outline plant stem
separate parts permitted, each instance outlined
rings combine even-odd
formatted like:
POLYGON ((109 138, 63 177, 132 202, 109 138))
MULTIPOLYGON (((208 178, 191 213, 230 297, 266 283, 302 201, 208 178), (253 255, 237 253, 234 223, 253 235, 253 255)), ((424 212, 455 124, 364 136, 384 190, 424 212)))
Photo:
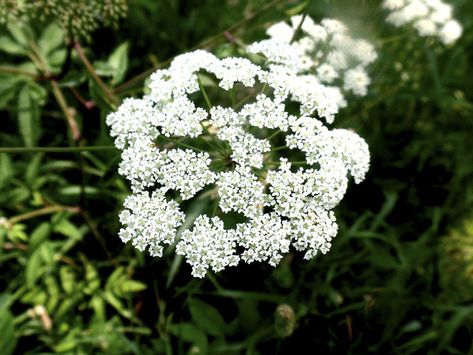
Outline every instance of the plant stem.
POLYGON ((72 110, 70 109, 60 88, 56 80, 52 78, 52 76, 46 60, 43 57, 42 53, 40 49, 35 42, 31 41, 30 43, 31 51, 29 55, 30 59, 34 62, 37 67, 43 74, 47 78, 51 78, 51 83, 53 94, 65 117, 67 123, 71 131, 72 138, 76 143, 80 138, 80 132, 72 110))
POLYGON ((198 84, 200 89, 202 93, 207 106, 208 106, 209 111, 212 107, 212 105, 206 91, 204 86, 203 86, 199 75, 197 76, 198 80, 198 84))
POLYGON ((291 44, 295 41, 297 36, 301 30, 303 24, 307 16, 307 13, 304 13, 301 20, 298 25, 295 31, 294 32, 292 37, 290 43, 291 44))
POLYGON ((57 102, 65 116, 68 125, 70 129, 73 140, 76 142, 80 139, 81 135, 79 128, 76 121, 74 117, 74 113, 72 109, 68 107, 67 103, 63 94, 56 80, 51 80, 51 84, 53 92, 57 102))
POLYGON ((280 150, 289 149, 289 147, 287 146, 279 146, 281 147, 277 147, 270 150, 270 152, 278 151, 280 150))
POLYGON ((282 131, 278 129, 277 131, 276 131, 268 137, 266 139, 269 141, 273 138, 280 134, 281 132, 282 134, 282 131))
POLYGON ((164 136, 162 138, 167 141, 176 145, 179 146, 193 150, 201 152, 206 153, 217 158, 223 158, 223 157, 217 154, 210 152, 208 152, 204 150, 194 146, 183 143, 180 142, 164 136))
POLYGON ((85 151, 94 151, 113 150, 118 149, 113 146, 86 146, 82 147, 0 147, 0 153, 32 153, 36 152, 53 153, 73 153, 85 151))
POLYGON ((33 72, 21 69, 15 68, 17 67, 6 66, 0 65, 0 72, 8 74, 24 75, 36 78, 37 74, 33 72))
POLYGON ((102 80, 97 74, 94 68, 86 56, 80 44, 77 41, 74 45, 74 49, 75 49, 80 59, 91 76, 103 92, 104 94, 110 102, 115 105, 118 105, 120 100, 114 95, 112 91, 102 80))
POLYGON ((7 223, 10 226, 25 220, 31 219, 40 216, 50 214, 57 212, 66 211, 76 213, 80 212, 78 207, 56 205, 58 206, 50 206, 44 207, 40 209, 29 212, 10 218, 7 223))

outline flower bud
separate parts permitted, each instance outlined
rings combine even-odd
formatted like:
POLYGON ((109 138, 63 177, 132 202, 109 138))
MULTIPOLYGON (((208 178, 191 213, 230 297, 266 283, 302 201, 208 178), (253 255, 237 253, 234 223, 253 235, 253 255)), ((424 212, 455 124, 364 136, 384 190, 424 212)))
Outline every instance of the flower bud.
POLYGON ((288 337, 294 332, 295 326, 295 314, 293 309, 290 305, 286 304, 282 304, 276 307, 274 324, 276 333, 278 336, 283 338, 288 337))

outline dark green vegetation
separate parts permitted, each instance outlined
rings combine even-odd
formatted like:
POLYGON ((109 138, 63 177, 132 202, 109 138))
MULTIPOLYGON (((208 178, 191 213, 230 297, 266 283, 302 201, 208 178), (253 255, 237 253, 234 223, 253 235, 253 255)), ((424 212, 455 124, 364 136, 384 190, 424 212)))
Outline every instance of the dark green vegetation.
POLYGON ((121 20, 119 28, 99 28, 87 39, 66 45, 63 32, 49 19, 34 18, 22 28, 19 20, 0 28, 0 147, 73 147, 67 152, 0 152, 0 216, 4 216, 0 233, 0 353, 141 354, 239 354, 388 353, 411 354, 473 354, 473 230, 471 221, 473 201, 473 5, 470 0, 452 1, 465 34, 451 49, 421 38, 407 28, 396 29, 385 24, 377 1, 325 0, 299 1, 225 0, 130 0, 128 16, 121 20), (335 126, 353 128, 369 143, 373 162, 367 181, 352 186, 337 212, 341 229, 329 254, 305 262, 298 253, 288 255, 277 269, 258 264, 241 266, 201 280, 191 278, 190 269, 169 251, 163 259, 153 259, 118 240, 118 214, 124 197, 129 193, 128 185, 117 173, 119 151, 106 148, 77 152, 79 146, 112 146, 103 117, 126 96, 141 95, 144 76, 139 75, 177 54, 195 47, 211 48, 221 53, 234 51, 236 43, 262 38, 267 25, 304 10, 316 19, 332 16, 351 21, 358 34, 376 43, 380 57, 371 70, 373 83, 366 99, 350 98, 350 105, 335 119, 335 126))

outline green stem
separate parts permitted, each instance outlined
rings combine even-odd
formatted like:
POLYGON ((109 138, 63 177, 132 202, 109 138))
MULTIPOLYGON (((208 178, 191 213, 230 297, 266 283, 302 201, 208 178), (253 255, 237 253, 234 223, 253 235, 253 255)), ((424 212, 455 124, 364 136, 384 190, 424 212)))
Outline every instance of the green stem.
POLYGON ((79 212, 79 208, 70 206, 48 206, 43 208, 33 211, 16 216, 9 219, 7 223, 11 226, 22 221, 34 218, 40 216, 62 211, 67 211, 75 213, 79 212))
POLYGON ((32 153, 36 152, 53 153, 73 153, 85 151, 94 151, 113 150, 118 149, 113 146, 86 146, 82 147, 0 147, 0 153, 32 153))
POLYGON ((81 61, 91 76, 103 92, 104 94, 111 103, 118 106, 120 100, 114 95, 112 91, 102 80, 97 74, 94 68, 84 53, 82 48, 77 41, 74 45, 74 49, 75 49, 81 61))
POLYGON ((281 133, 283 133, 278 129, 277 131, 272 134, 268 137, 266 139, 269 141, 273 138, 280 134, 281 133))
POLYGON ((295 30, 291 40, 290 43, 291 45, 296 39, 296 38, 300 31, 305 20, 307 16, 307 13, 304 13, 300 22, 295 30))
POLYGON ((67 103, 63 94, 58 84, 55 80, 51 80, 51 84, 53 92, 57 102, 65 116, 68 125, 70 129, 73 140, 76 142, 80 139, 81 134, 72 109, 68 107, 67 103))
POLYGON ((17 67, 6 66, 0 65, 0 72, 8 74, 22 75, 29 76, 34 78, 38 75, 36 73, 29 71, 21 69, 15 68, 17 67))
POLYGON ((286 149, 290 149, 289 148, 288 146, 279 146, 281 147, 277 147, 270 150, 270 152, 273 152, 286 149))
MULTIPOLYGON (((65 117, 67 123, 71 131, 71 134, 74 141, 78 141, 80 138, 80 131, 77 123, 75 119, 73 111, 69 108, 64 95, 56 80, 51 79, 51 83, 53 94, 65 117)), ((35 42, 31 41, 30 43, 31 51, 29 54, 30 59, 32 60, 40 71, 42 71, 43 75, 48 78, 52 78, 49 66, 44 58, 40 49, 35 42)))
POLYGON ((212 105, 210 101, 206 91, 203 85, 202 84, 201 80, 199 75, 197 76, 198 82, 198 84, 201 91, 203 95, 205 101, 209 110, 212 108, 212 105))
POLYGON ((179 142, 170 138, 163 136, 162 138, 169 142, 185 148, 191 149, 197 151, 209 154, 210 155, 218 158, 222 158, 221 156, 214 153, 208 152, 204 150, 194 146, 179 142))

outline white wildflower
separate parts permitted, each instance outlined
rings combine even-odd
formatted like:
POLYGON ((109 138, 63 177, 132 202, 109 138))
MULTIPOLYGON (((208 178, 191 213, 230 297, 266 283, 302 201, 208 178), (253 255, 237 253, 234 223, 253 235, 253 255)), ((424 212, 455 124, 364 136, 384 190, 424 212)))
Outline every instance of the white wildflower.
POLYGON ((257 217, 250 222, 238 225, 237 230, 239 234, 239 245, 244 248, 241 258, 247 263, 267 261, 270 265, 274 266, 278 265, 284 254, 288 252, 292 241, 291 234, 292 232, 290 223, 281 219, 276 213, 268 213, 257 217))
POLYGON ((128 196, 124 203, 124 209, 120 214, 120 221, 124 227, 120 231, 119 235, 124 243, 131 241, 133 246, 143 252, 146 248, 152 256, 162 257, 163 245, 170 244, 174 242, 177 229, 184 220, 184 213, 179 209, 178 204, 174 201, 167 201, 162 191, 157 190, 152 193, 142 192, 128 196))
POLYGON ((211 269, 215 272, 218 272, 229 266, 234 266, 238 264, 240 258, 236 253, 237 240, 239 239, 236 230, 225 230, 223 221, 216 217, 210 218, 206 216, 202 215, 195 220, 192 230, 186 230, 181 234, 181 238, 176 247, 176 253, 185 256, 187 261, 192 267, 192 275, 196 277, 204 277, 208 270, 211 269))
MULTIPOLYGON (((358 182, 362 181, 369 166, 369 153, 366 144, 356 133, 345 130, 329 130, 320 119, 330 123, 339 109, 346 104, 340 87, 323 85, 317 75, 301 73, 287 65, 272 63, 261 67, 244 58, 219 58, 200 50, 178 56, 169 67, 152 75, 148 93, 143 99, 126 99, 116 112, 107 117, 116 146, 123 150, 118 172, 130 181, 133 194, 126 199, 120 219, 123 226, 120 232, 121 239, 156 256, 162 256, 163 246, 176 243, 176 252, 184 256, 195 277, 204 277, 209 270, 217 272, 241 262, 266 262, 275 267, 292 246, 304 252, 306 258, 327 252, 338 229, 331 209, 340 202, 346 192, 349 173, 358 182), (207 110, 197 106, 194 101, 202 71, 218 79, 217 85, 208 88, 217 91, 218 104, 207 110), (193 227, 179 232, 181 238, 176 241, 177 233, 185 218, 184 212, 198 200, 205 202, 206 198, 209 206, 195 218, 193 227), (220 102, 221 92, 231 90, 235 95, 235 88, 254 93, 253 99, 241 104, 239 108, 220 102), (289 162, 280 151, 296 148, 306 161, 289 162), (299 107, 299 112, 289 114, 287 106, 299 107), (238 214, 238 224, 230 218, 238 214)), ((361 75, 363 65, 374 60, 374 53, 366 43, 357 50, 345 50, 339 58, 356 58, 359 65, 340 72, 340 63, 333 67, 327 62, 316 69, 325 81, 345 79, 343 90, 363 95, 369 80, 361 75)), ((347 28, 336 21, 324 21, 320 26, 309 20, 300 27, 321 42, 340 33, 336 42, 347 47, 347 28)), ((282 25, 272 29, 270 33, 287 32, 288 28, 282 25)), ((309 46, 307 39, 298 41, 300 48, 309 46)), ((206 96, 207 101, 212 102, 215 96, 206 96)), ((301 17, 292 20, 294 26, 301 17)), ((261 44, 259 50, 264 51, 265 44, 261 44)))
MULTIPOLYGON (((329 122, 332 118, 333 112, 344 106, 345 100, 342 92, 348 91, 359 96, 364 96, 367 92, 366 88, 370 81, 367 71, 367 67, 376 60, 377 56, 374 46, 365 40, 352 38, 348 27, 340 21, 333 19, 323 19, 320 24, 316 24, 309 16, 303 17, 299 15, 291 18, 290 25, 283 22, 272 26, 266 32, 271 38, 254 43, 247 47, 248 52, 255 54, 259 53, 265 56, 270 67, 279 73, 271 79, 272 83, 277 80, 288 81, 281 78, 282 71, 278 66, 283 66, 288 71, 304 77, 304 85, 301 85, 300 76, 293 87, 299 87, 298 93, 305 91, 311 91, 309 86, 315 83, 315 91, 325 90, 325 94, 321 96, 334 97, 328 93, 338 94, 336 109, 332 107, 327 114, 329 122), (345 75, 352 76, 355 68, 358 73, 363 71, 364 86, 360 86, 354 91, 350 86, 347 90, 345 75), (339 90, 334 92, 333 87, 339 90), (312 77, 309 81, 306 77, 312 77)), ((321 106, 322 101, 319 96, 313 107, 321 106)), ((296 100, 302 100, 309 95, 296 96, 296 100)), ((276 85, 278 94, 280 88, 276 85)), ((288 89, 284 94, 289 95, 288 89)), ((349 77, 348 81, 352 81, 349 77)))
POLYGON ((350 91, 359 96, 365 96, 367 93, 367 89, 371 81, 365 70, 359 67, 348 70, 345 74, 343 87, 345 91, 350 91))
POLYGON ((220 199, 219 206, 223 212, 235 211, 243 214, 251 219, 263 214, 263 205, 267 205, 268 197, 264 192, 265 187, 247 167, 238 167, 237 169, 221 173, 216 183, 218 194, 220 199))
POLYGON ((440 0, 384 0, 383 7, 391 12, 386 19, 387 22, 399 27, 410 23, 416 30, 420 36, 427 37, 437 37, 440 41, 446 45, 452 44, 462 35, 463 29, 459 22, 453 19, 453 11, 452 6, 440 0))

